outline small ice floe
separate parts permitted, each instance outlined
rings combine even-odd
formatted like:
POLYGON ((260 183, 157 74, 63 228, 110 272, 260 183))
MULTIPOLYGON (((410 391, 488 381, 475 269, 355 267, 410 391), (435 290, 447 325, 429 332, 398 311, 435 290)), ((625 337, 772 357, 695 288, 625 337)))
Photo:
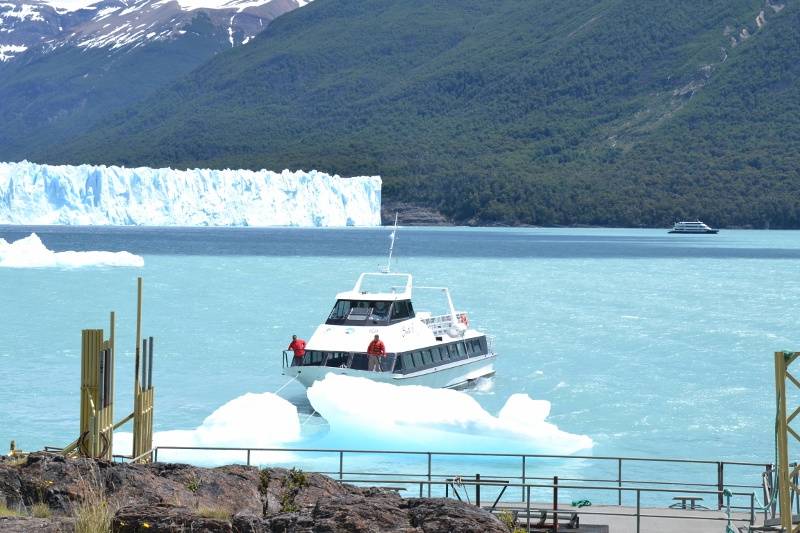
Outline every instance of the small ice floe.
POLYGON ((0 267, 17 268, 74 268, 103 266, 108 267, 144 267, 144 261, 142 257, 124 251, 120 252, 94 251, 70 251, 56 252, 48 249, 35 232, 29 236, 10 243, 0 237, 0 267))

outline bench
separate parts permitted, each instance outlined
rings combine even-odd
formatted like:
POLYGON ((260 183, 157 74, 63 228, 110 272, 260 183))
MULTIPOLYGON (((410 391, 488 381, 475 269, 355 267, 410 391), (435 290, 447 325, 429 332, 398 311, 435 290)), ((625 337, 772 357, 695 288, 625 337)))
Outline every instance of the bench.
MULTIPOLYGON (((476 506, 481 506, 480 495, 480 489, 481 485, 496 486, 503 486, 501 491, 490 508, 490 512, 494 510, 505 492, 509 483, 508 479, 501 479, 483 478, 476 474, 475 478, 464 478, 460 476, 453 478, 447 478, 445 487, 446 491, 445 497, 449 497, 449 491, 451 487, 454 494, 459 501, 463 501, 457 489, 458 486, 463 486, 465 480, 470 483, 475 482, 476 506)), ((468 496, 465 487, 465 495, 469 504, 468 496)))
POLYGON ((672 498, 677 502, 671 505, 670 504, 670 508, 691 509, 703 509, 707 510, 708 508, 696 502, 704 500, 702 497, 686 496, 677 496, 672 498), (688 501, 691 507, 687 507, 687 503, 688 501))

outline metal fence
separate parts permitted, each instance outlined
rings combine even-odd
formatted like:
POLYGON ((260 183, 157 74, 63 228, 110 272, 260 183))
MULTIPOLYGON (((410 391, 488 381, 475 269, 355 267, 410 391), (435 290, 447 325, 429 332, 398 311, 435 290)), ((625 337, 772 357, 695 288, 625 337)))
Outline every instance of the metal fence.
POLYGON ((518 502, 526 499, 526 490, 541 488, 537 483, 552 482, 553 473, 542 471, 556 468, 563 470, 573 462, 579 471, 594 475, 559 476, 561 490, 604 492, 609 504, 631 503, 635 493, 638 506, 643 493, 652 504, 666 504, 659 496, 689 492, 714 496, 715 502, 706 502, 720 510, 724 507, 723 489, 737 491, 733 509, 754 510, 752 498, 754 491, 765 492, 763 483, 746 483, 741 480, 763 480, 772 470, 772 464, 745 462, 611 456, 587 456, 540 454, 485 453, 299 448, 198 447, 160 446, 152 450, 155 462, 167 452, 191 451, 212 454, 227 452, 228 461, 250 465, 283 464, 288 462, 267 457, 259 462, 259 454, 290 453, 293 457, 290 463, 300 465, 305 461, 297 455, 316 459, 327 458, 327 467, 306 469, 352 483, 379 483, 386 479, 401 480, 408 486, 419 486, 420 495, 432 496, 432 486, 446 491, 448 480, 458 477, 465 478, 482 473, 477 470, 488 461, 502 461, 501 468, 496 464, 484 471, 484 477, 502 478, 506 488, 517 487, 509 495, 515 494, 518 502), (696 470, 691 479, 679 479, 658 473, 659 467, 668 467, 682 475, 688 470, 696 470), (375 464, 378 459, 391 461, 391 470, 374 471, 358 467, 359 463, 367 467, 375 464), (403 467, 399 458, 415 458, 417 463, 403 467), (466 462, 473 471, 464 472, 466 462), (364 465, 364 457, 372 459, 364 465))

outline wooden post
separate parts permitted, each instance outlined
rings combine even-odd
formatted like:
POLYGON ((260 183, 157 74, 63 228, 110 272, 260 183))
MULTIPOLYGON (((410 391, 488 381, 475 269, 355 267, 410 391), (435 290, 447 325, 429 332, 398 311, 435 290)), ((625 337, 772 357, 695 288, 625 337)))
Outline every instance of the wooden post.
POLYGON ((776 436, 778 451, 777 461, 778 475, 779 504, 781 524, 784 531, 788 533, 792 532, 792 523, 788 451, 788 425, 786 415, 786 391, 785 387, 786 365, 786 360, 783 352, 775 352, 775 376, 778 417, 778 435, 776 436))

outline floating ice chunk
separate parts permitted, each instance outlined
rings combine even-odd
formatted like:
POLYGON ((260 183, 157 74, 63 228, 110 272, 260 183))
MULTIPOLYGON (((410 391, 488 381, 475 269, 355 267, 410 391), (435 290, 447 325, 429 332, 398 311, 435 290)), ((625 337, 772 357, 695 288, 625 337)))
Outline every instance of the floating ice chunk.
POLYGON ((187 170, 93 166, 62 166, 40 165, 24 161, 19 163, 0 163, 0 224, 130 225, 173 226, 380 226, 381 180, 378 176, 343 178, 315 171, 277 172, 266 171, 193 169, 187 170))
POLYGON ((142 257, 126 252, 86 251, 73 251, 55 252, 48 249, 36 234, 34 232, 29 236, 10 243, 4 239, 0 238, 0 267, 25 268, 57 267, 64 268, 75 268, 91 266, 136 267, 144 267, 144 261, 142 257))
MULTIPOLYGON (((199 427, 191 430, 174 430, 155 432, 154 437, 154 446, 283 448, 292 446, 301 438, 301 428, 296 407, 286 400, 272 393, 247 393, 224 404, 207 417, 199 427)), ((208 465, 227 464, 235 462, 244 463, 247 457, 246 451, 235 451, 171 450, 161 449, 158 455, 158 461, 177 461, 208 465)), ((251 457, 252 465, 267 462, 289 462, 293 457, 289 452, 252 452, 251 457)), ((117 432, 114 441, 115 453, 131 454, 132 434, 117 432)))
POLYGON ((546 421, 551 403, 519 394, 512 395, 496 417, 490 414, 471 396, 460 391, 414 386, 400 386, 329 373, 322 381, 315 382, 307 393, 312 406, 330 424, 329 434, 323 439, 327 446, 341 448, 441 451, 529 453, 547 453, 570 454, 594 446, 589 436, 571 434, 546 421))

